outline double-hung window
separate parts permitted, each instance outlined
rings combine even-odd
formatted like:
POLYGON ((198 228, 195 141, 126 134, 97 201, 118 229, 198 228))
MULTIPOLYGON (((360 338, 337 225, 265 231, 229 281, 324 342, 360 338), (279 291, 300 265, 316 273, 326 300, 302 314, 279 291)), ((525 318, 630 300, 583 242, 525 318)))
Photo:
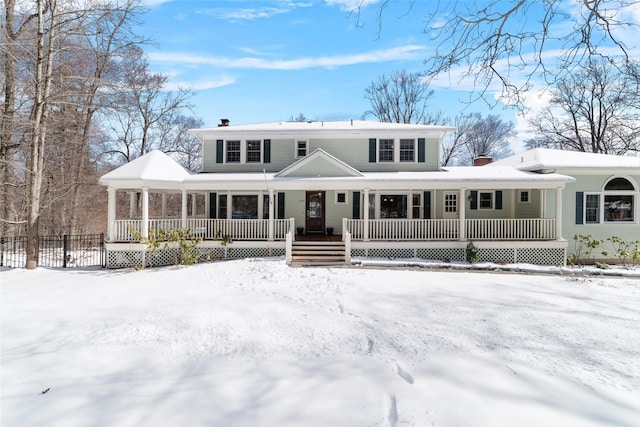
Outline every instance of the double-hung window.
POLYGON ((296 141, 296 158, 301 158, 306 156, 308 151, 307 146, 307 141, 302 141, 298 140, 300 141, 296 141))
POLYGON ((394 162, 394 139, 379 139, 379 162, 394 162))
POLYGON ((246 140, 246 163, 261 163, 261 140, 246 140))
POLYGON ((226 163, 240 163, 241 153, 240 144, 240 140, 234 140, 232 141, 226 141, 226 163))
POLYGON ((479 201, 478 205, 479 209, 484 209, 488 210, 493 209, 494 205, 493 200, 494 196, 494 192, 479 192, 478 196, 479 200, 479 201))
POLYGON ((400 139, 399 158, 400 162, 411 162, 415 161, 415 141, 412 139, 400 139))

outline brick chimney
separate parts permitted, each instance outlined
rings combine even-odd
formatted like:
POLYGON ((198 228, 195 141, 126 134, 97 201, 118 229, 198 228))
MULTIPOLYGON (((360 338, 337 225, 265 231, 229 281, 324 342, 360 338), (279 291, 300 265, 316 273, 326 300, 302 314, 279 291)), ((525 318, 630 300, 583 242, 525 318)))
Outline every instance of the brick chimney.
POLYGON ((492 158, 485 155, 480 155, 473 160, 473 166, 483 166, 492 163, 493 159, 492 158))
POLYGON ((230 120, 228 119, 221 119, 221 123, 217 126, 220 127, 225 127, 229 126, 230 120))

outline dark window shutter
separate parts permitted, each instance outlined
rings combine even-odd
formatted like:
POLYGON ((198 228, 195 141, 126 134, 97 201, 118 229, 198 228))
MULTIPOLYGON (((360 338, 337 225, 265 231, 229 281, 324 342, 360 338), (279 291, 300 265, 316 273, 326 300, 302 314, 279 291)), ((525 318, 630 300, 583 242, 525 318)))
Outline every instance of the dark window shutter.
POLYGON ((424 211, 423 218, 426 219, 431 219, 431 191, 424 191, 423 196, 424 211))
POLYGON ((217 208, 217 193, 209 193, 209 218, 213 218, 212 219, 216 218, 217 208))
POLYGON ((425 158, 425 138, 418 138, 418 150, 417 148, 418 154, 418 162, 424 163, 426 161, 425 158))
POLYGON ((584 222, 584 192, 576 192, 576 200, 575 223, 577 224, 583 224, 584 222))
POLYGON ((470 209, 473 210, 477 210, 478 208, 478 192, 476 191, 470 191, 471 200, 470 201, 470 209))
POLYGON ((281 192, 280 191, 277 195, 277 218, 280 219, 284 219, 285 217, 285 193, 281 192))
POLYGON ((376 162, 376 140, 375 138, 371 138, 370 140, 369 138, 369 162, 374 163, 376 162))
POLYGON ((360 202, 361 204, 360 196, 360 192, 358 191, 354 191, 352 197, 353 203, 353 207, 352 218, 355 219, 360 219, 360 202))
POLYGON ((265 139, 264 142, 264 155, 263 160, 264 158, 264 163, 270 163, 271 159, 271 140, 269 139, 265 139))
POLYGON ((500 210, 502 209, 503 201, 503 192, 499 190, 495 191, 495 209, 500 210))
POLYGON ((224 141, 222 140, 217 140, 216 143, 216 163, 223 163, 224 151, 224 141))

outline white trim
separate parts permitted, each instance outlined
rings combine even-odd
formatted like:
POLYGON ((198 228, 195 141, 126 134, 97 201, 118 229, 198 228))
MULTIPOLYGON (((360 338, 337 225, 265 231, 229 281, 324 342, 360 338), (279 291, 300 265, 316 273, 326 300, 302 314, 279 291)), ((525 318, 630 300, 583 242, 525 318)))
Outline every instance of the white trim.
POLYGON ((492 210, 496 210, 495 205, 495 190, 478 190, 477 209, 480 210, 488 211, 492 210), (484 207, 486 208, 481 207, 481 194, 491 194, 491 207, 489 208, 484 207))
POLYGON ((526 190, 522 189, 524 190, 518 190, 517 197, 517 203, 520 204, 530 204, 531 202, 531 198, 532 194, 531 190, 526 190), (521 195, 524 193, 527 193, 527 199, 526 201, 522 201, 521 199, 521 195))
POLYGON ((305 139, 294 139, 294 158, 297 159, 301 159, 305 157, 309 154, 309 140, 305 139), (301 156, 299 155, 298 151, 299 147, 299 143, 305 143, 305 155, 301 156))
POLYGON ((348 203, 348 191, 335 191, 334 194, 334 204, 339 205, 349 204, 348 203), (345 200, 342 202, 338 201, 338 194, 344 194, 345 200))

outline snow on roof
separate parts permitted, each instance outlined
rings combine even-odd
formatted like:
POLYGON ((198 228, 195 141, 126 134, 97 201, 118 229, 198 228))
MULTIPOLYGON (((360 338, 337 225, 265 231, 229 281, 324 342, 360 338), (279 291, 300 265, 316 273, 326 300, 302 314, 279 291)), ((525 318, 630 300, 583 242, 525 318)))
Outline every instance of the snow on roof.
POLYGON ((107 184, 111 181, 132 181, 136 180, 147 181, 164 181, 183 182, 190 174, 189 172, 164 153, 158 150, 154 150, 102 176, 99 181, 103 184, 107 184))
POLYGON ((499 166, 509 165, 525 171, 567 169, 601 169, 624 168, 640 168, 640 158, 636 157, 593 153, 578 152, 562 150, 542 148, 537 148, 492 163, 486 166, 494 167, 499 166))
POLYGON ((456 127, 415 124, 406 124, 356 120, 349 120, 345 121, 316 121, 294 122, 274 122, 254 124, 249 124, 233 126, 223 126, 208 128, 189 129, 189 133, 200 137, 204 135, 243 132, 328 132, 332 131, 349 132, 368 131, 372 130, 379 131, 395 131, 400 132, 404 131, 442 134, 443 136, 454 131, 456 127))

